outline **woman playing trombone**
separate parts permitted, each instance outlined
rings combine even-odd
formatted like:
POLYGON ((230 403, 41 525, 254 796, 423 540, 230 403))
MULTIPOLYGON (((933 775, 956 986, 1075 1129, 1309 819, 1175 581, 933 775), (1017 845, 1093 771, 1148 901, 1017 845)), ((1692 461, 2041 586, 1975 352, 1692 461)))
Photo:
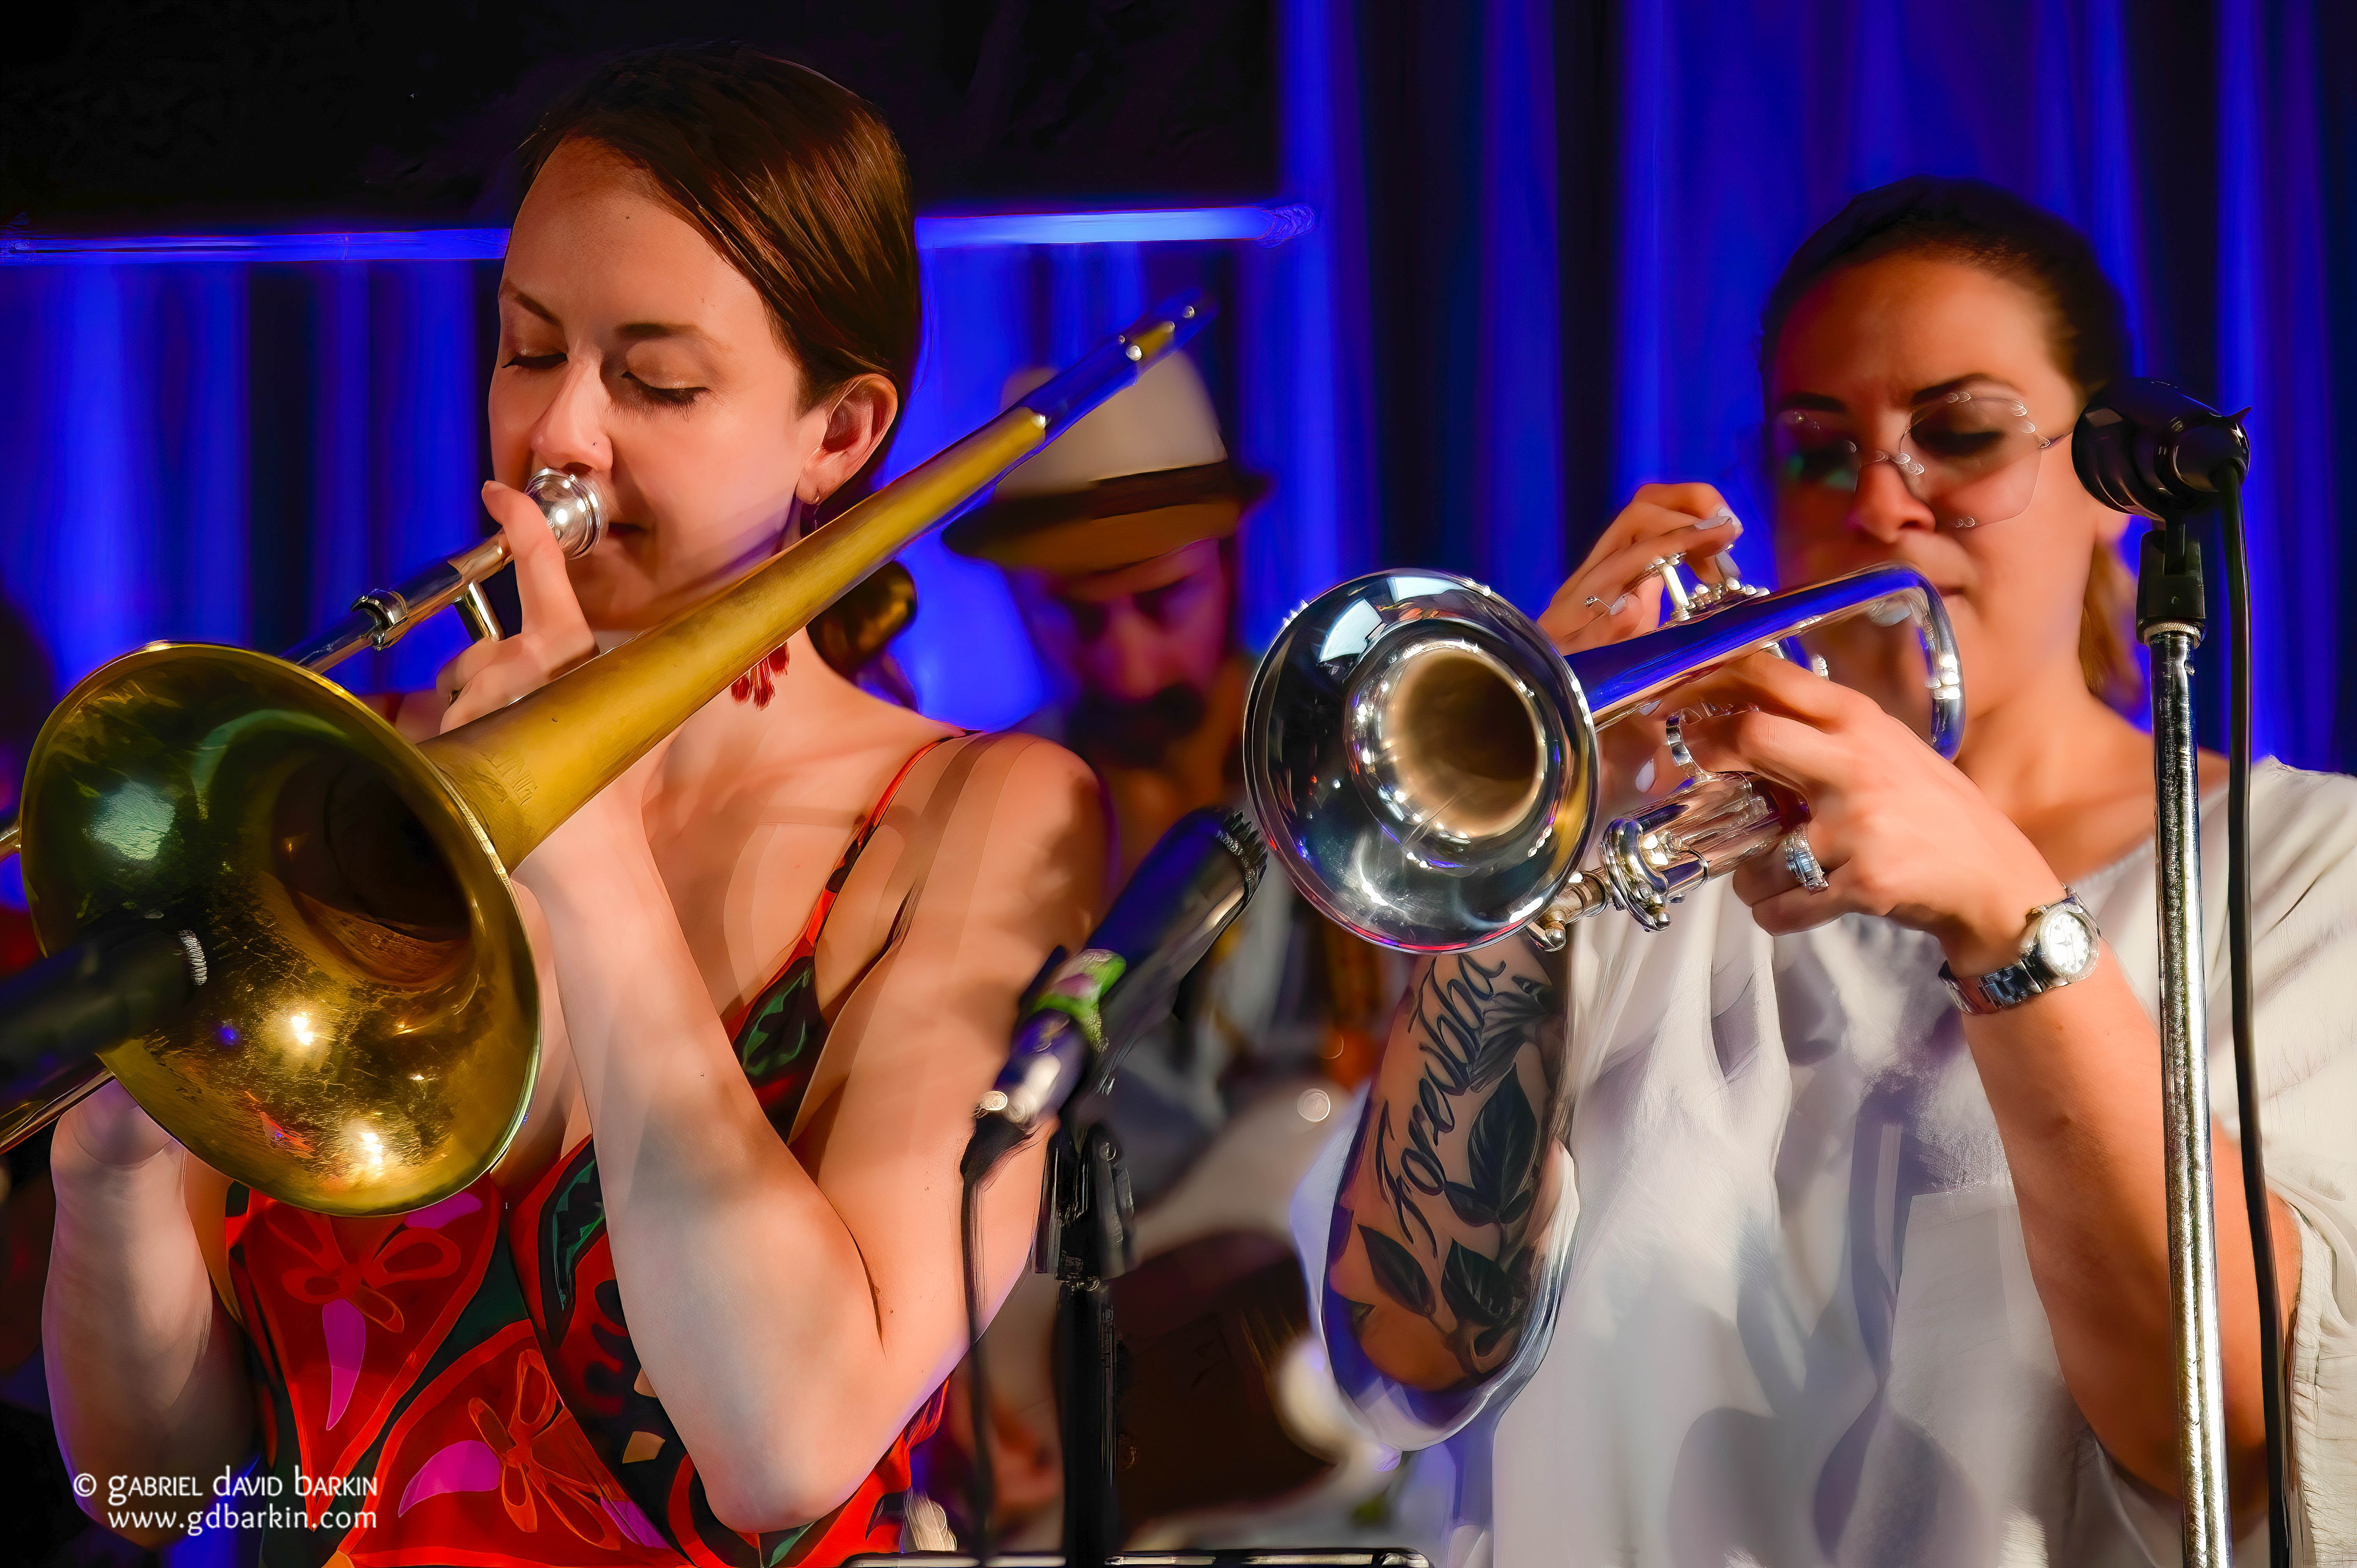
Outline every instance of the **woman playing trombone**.
MULTIPOLYGON (((974 1101, 1001 1060, 1018 994, 1051 947, 1078 945, 1102 883, 1102 832, 1093 785, 1075 758, 1028 737, 969 737, 860 691, 796 635, 552 836, 516 870, 550 1004, 538 1084, 521 1134, 491 1173, 429 1210, 375 1219, 327 1219, 215 1177, 113 1087, 63 1118, 54 1144, 59 1214, 45 1332, 59 1439, 77 1471, 211 1481, 256 1459, 285 1501, 264 1527, 264 1560, 348 1563, 831 1563, 856 1550, 899 1550, 911 1436, 964 1343, 955 1170, 974 1101)), ((625 57, 550 111, 524 151, 528 184, 501 278, 487 503, 511 540, 524 615, 520 634, 470 649, 401 714, 414 734, 457 727, 703 596, 791 538, 873 472, 907 392, 918 339, 917 281, 906 172, 892 137, 861 102, 815 73, 734 46, 625 57), (614 500, 608 537, 569 569, 520 483, 543 466, 588 476, 614 500)), ((985 1197, 985 1291, 1003 1294, 1028 1250, 1037 1154, 985 1197)))

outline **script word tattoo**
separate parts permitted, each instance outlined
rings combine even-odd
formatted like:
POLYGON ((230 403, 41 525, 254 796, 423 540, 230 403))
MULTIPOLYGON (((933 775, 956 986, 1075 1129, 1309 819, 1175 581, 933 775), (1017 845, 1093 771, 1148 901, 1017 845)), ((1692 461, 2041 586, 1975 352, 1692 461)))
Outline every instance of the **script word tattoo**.
MULTIPOLYGON (((1413 1043, 1419 1069, 1411 1100, 1378 1094, 1362 1155, 1394 1229, 1357 1224, 1375 1283, 1389 1300, 1435 1325, 1467 1377, 1480 1376, 1526 1316, 1536 1267, 1530 1233, 1540 1171, 1540 1124, 1522 1068, 1544 1085, 1552 1064, 1542 1041, 1561 1019, 1557 993, 1536 950, 1519 943, 1437 959, 1420 972, 1392 1048, 1413 1043)), ((1371 1307, 1353 1303, 1361 1323, 1371 1307)))

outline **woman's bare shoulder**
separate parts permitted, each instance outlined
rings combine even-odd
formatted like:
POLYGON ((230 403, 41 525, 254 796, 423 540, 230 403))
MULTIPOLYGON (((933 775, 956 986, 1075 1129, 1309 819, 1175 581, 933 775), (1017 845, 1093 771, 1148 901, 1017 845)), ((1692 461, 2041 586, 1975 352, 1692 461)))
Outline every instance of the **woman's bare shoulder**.
POLYGON ((863 858, 863 892, 876 903, 878 919, 899 920, 912 894, 918 908, 931 908, 940 895, 967 917, 1048 930, 1052 941, 1069 941, 1071 922, 1087 918, 1102 901, 1107 839, 1103 798, 1094 777, 1080 759, 1050 741, 1017 733, 957 736, 918 755, 880 825, 892 842, 883 854, 863 858))
POLYGON ((986 826, 989 831, 1060 835, 1077 827, 1102 830, 1102 794, 1095 777, 1082 760, 1060 746, 1037 736, 1003 732, 961 736, 927 752, 911 770, 902 794, 914 816, 943 826, 986 826))

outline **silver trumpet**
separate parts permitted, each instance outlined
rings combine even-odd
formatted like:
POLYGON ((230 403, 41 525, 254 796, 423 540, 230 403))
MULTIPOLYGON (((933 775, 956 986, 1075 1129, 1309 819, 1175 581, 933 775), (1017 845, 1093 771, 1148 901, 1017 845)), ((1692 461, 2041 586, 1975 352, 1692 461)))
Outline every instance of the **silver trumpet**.
POLYGON ((1889 564, 1776 595, 1733 580, 1691 590, 1665 566, 1673 618, 1654 632, 1564 657, 1529 618, 1478 583, 1437 572, 1401 570, 1361 576, 1329 590, 1295 612, 1257 667, 1243 730, 1245 775, 1263 832, 1305 897, 1344 928, 1382 945, 1426 953, 1469 950, 1527 927, 1546 945, 1560 946, 1570 922, 1614 907, 1655 930, 1691 890, 1776 844, 1806 816, 1805 805, 1753 774, 1705 772, 1690 763, 1671 718, 1671 753, 1691 776, 1646 810, 1599 825, 1599 729, 1631 714, 1660 714, 1673 691, 1759 650, 1827 667, 1799 639, 1862 618, 1887 628, 1910 622, 1921 647, 1929 706, 1925 737, 1945 757, 1962 736, 1963 693, 1953 633, 1936 592, 1913 570, 1889 564))

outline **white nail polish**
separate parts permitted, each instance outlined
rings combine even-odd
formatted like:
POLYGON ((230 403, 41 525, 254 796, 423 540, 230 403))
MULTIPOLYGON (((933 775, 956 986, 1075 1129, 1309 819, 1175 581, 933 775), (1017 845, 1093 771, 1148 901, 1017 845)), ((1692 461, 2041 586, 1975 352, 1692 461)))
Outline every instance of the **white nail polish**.
POLYGON ((1632 601, 1633 595, 1624 593, 1612 603, 1606 613, 1609 616, 1616 616, 1622 612, 1632 601))

